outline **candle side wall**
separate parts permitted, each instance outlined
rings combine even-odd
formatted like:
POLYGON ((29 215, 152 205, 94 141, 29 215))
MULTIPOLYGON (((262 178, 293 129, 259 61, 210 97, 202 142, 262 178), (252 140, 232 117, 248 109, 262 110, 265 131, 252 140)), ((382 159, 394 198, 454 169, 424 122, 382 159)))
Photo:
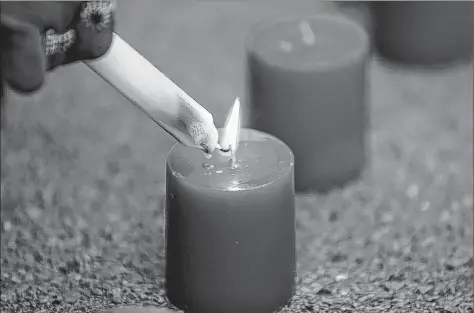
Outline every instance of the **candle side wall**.
POLYGON ((263 63, 249 55, 248 79, 249 83, 248 93, 249 97, 250 127, 273 134, 291 147, 295 158, 295 178, 297 191, 311 189, 324 190, 329 186, 338 185, 353 177, 357 177, 364 166, 366 146, 365 139, 368 122, 366 103, 366 78, 365 74, 366 60, 363 58, 339 71, 329 72, 322 76, 320 72, 298 73, 291 73, 263 63))
POLYGON ((195 312, 217 313, 258 312, 271 312, 286 304, 292 295, 296 268, 295 249, 295 224, 293 171, 288 172, 279 179, 264 187, 252 190, 232 191, 212 190, 188 184, 185 180, 177 178, 167 167, 167 282, 168 296, 172 302, 179 307, 187 306, 195 308, 195 312))
MULTIPOLYGON (((366 106, 366 65, 370 50, 368 36, 357 43, 360 54, 353 54, 349 62, 318 68, 309 67, 303 71, 298 67, 293 69, 268 61, 251 46, 247 47, 247 104, 250 117, 249 126, 276 136, 286 143, 294 153, 295 161, 295 185, 297 191, 325 191, 358 177, 366 162, 366 149, 365 136, 368 123, 368 112, 366 106)), ((355 32, 351 23, 348 32, 355 32)), ((329 58, 326 62, 332 62, 329 58)))

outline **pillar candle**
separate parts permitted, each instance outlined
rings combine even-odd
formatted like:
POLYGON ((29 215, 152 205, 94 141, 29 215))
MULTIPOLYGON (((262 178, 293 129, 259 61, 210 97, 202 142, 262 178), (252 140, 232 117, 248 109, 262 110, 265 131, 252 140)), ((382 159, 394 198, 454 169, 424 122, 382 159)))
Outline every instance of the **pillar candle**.
POLYGON ((285 19, 274 19, 257 26, 253 29, 248 37, 246 48, 247 54, 247 105, 249 126, 274 135, 284 141, 292 150, 295 156, 295 185, 297 191, 325 191, 358 177, 365 163, 365 133, 367 124, 365 103, 366 89, 366 61, 370 51, 369 38, 361 26, 342 16, 334 15, 322 15, 310 17, 293 17, 285 19))
POLYGON ((378 51, 386 58, 406 63, 419 64, 436 64, 447 63, 472 57, 474 40, 474 3, 469 1, 382 1, 373 4, 375 28, 375 44, 378 51))
POLYGON ((373 34, 373 25, 371 5, 372 1, 336 1, 338 7, 338 11, 346 16, 350 19, 362 26, 367 32, 372 42, 373 34))
POLYGON ((283 142, 272 136, 255 130, 241 129, 240 134, 240 143, 235 155, 235 162, 231 165, 229 156, 224 156, 215 151, 209 160, 201 151, 177 144, 170 151, 167 157, 166 182, 166 288, 169 301, 179 308, 192 313, 270 313, 287 304, 293 293, 295 274, 295 224, 293 154, 283 142))

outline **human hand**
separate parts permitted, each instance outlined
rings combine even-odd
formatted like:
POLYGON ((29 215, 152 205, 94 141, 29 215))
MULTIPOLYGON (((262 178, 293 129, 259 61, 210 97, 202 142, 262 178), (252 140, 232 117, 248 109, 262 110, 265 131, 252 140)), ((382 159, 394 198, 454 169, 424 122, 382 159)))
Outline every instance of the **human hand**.
POLYGON ((113 16, 114 2, 104 0, 97 1, 1 1, 1 44, 1 77, 14 90, 25 93, 33 92, 39 89, 44 82, 46 72, 59 66, 82 60, 89 60, 98 58, 105 54, 110 46, 112 41, 114 22, 113 16))

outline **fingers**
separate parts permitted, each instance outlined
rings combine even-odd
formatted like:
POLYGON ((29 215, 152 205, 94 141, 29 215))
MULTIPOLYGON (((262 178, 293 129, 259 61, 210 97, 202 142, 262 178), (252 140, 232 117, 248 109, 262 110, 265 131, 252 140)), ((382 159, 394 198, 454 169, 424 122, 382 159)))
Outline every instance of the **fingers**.
POLYGON ((37 91, 44 83, 46 71, 50 68, 48 60, 44 50, 44 31, 46 27, 58 30, 64 30, 71 22, 79 6, 80 2, 40 2, 33 1, 23 2, 17 2, 10 1, 1 3, 1 24, 2 32, 1 36, 2 40, 1 46, 2 60, 2 78, 9 87, 18 92, 27 93, 37 91))
POLYGON ((24 22, 29 23, 37 27, 41 34, 46 28, 51 28, 58 32, 64 32, 70 26, 71 22, 77 13, 80 7, 81 1, 1 1, 1 8, 2 14, 6 14, 24 22))
POLYGON ((14 90, 25 93, 33 92, 39 89, 44 82, 46 71, 51 70, 59 66, 82 60, 88 60, 98 58, 107 52, 112 42, 114 23, 113 15, 115 6, 114 2, 103 0, 96 1, 72 2, 1 2, 1 28, 2 78, 14 90))
MULTIPOLYGON (((50 49, 50 52, 46 51, 48 58, 48 69, 52 69, 60 65, 67 64, 81 60, 89 60, 98 58, 104 55, 110 47, 112 42, 114 25, 114 2, 101 0, 103 1, 89 1, 83 2, 71 26, 66 32, 60 33, 53 33, 54 36, 50 36, 50 42, 63 48, 58 50, 50 49), (66 47, 72 40, 74 42, 68 47, 66 47), (71 36, 67 36, 68 32, 71 36)), ((48 45, 44 48, 48 50, 48 45)))
POLYGON ((35 91, 41 87, 43 83, 46 70, 46 64, 39 30, 31 24, 24 22, 6 14, 2 14, 1 35, 2 57, 1 61, 2 73, 3 78, 10 87, 19 92, 28 93, 35 91))

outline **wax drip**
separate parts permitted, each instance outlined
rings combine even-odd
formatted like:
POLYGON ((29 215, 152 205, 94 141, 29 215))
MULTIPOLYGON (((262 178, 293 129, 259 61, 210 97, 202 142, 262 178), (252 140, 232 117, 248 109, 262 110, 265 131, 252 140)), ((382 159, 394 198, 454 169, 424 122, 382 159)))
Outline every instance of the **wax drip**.
POLYGON ((300 22, 299 27, 302 37, 302 39, 303 43, 309 46, 315 44, 315 39, 316 41, 315 35, 310 25, 307 21, 304 20, 300 22))
POLYGON ((214 169, 214 165, 208 163, 204 163, 203 165, 202 163, 202 167, 205 169, 210 170, 214 169))

